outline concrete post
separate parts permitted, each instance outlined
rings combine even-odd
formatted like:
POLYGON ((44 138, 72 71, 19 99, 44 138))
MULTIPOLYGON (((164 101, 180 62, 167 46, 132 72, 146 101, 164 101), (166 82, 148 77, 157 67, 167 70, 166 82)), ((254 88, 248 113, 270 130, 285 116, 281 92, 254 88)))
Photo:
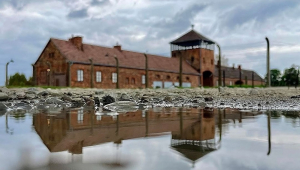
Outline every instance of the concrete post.
POLYGON ((218 48, 219 52, 219 56, 218 69, 218 77, 219 75, 218 80, 218 87, 220 93, 221 82, 222 80, 221 69, 221 49, 219 45, 220 44, 216 44, 218 48))
POLYGON ((271 83, 270 72, 270 47, 269 40, 267 37, 265 38, 267 42, 267 82, 266 87, 271 87, 271 83))
POLYGON ((117 75, 117 79, 116 88, 119 89, 119 61, 117 57, 116 56, 115 54, 114 57, 116 61, 116 65, 117 75))
POLYGON ((182 88, 182 59, 183 61, 182 56, 182 54, 179 50, 180 55, 180 59, 179 70, 179 87, 182 88))
POLYGON ((31 82, 34 87, 36 84, 36 70, 34 69, 36 69, 34 64, 31 64, 32 66, 33 71, 32 76, 32 82, 31 82))
POLYGON ((145 79, 146 77, 145 84, 146 84, 145 87, 148 88, 148 56, 145 54, 144 53, 145 59, 145 73, 146 71, 145 79))
POLYGON ((51 83, 52 80, 51 73, 52 72, 51 63, 48 61, 46 62, 49 67, 47 70, 48 74, 48 86, 49 86, 53 85, 51 83))
POLYGON ((71 67, 73 64, 72 60, 71 62, 70 60, 68 63, 68 86, 71 87, 71 67))
POLYGON ((9 85, 8 74, 8 67, 9 63, 11 63, 15 61, 11 60, 10 61, 6 63, 6 78, 5 85, 8 86, 9 85))
POLYGON ((225 70, 223 70, 223 87, 225 87, 225 70))
POLYGON ((254 72, 252 70, 252 88, 254 88, 254 72))
POLYGON ((89 59, 91 63, 91 67, 90 76, 91 77, 90 86, 92 88, 94 88, 94 70, 93 59, 89 59))

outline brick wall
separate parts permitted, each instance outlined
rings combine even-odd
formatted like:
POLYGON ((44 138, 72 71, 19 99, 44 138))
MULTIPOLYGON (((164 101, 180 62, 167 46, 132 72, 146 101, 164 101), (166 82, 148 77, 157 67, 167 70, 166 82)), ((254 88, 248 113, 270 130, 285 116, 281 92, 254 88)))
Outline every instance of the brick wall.
MULTIPOLYGON (((185 60, 192 65, 192 67, 199 71, 200 71, 200 67, 202 75, 204 71, 209 71, 213 73, 214 73, 214 67, 215 69, 214 60, 214 51, 212 50, 205 49, 201 48, 197 48, 195 49, 191 49, 176 51, 172 51, 172 57, 180 57, 181 54, 185 60)), ((203 84, 203 78, 201 75, 201 84, 203 84)))
MULTIPOLYGON (((142 84, 142 75, 145 75, 145 70, 141 70, 124 68, 119 68, 119 88, 145 88, 145 84, 142 84)), ((73 64, 71 67, 71 83, 72 87, 91 87, 91 65, 73 64), (79 82, 77 79, 77 70, 83 70, 83 81, 79 82)), ((116 83, 112 83, 112 73, 116 73, 116 67, 94 66, 93 82, 94 88, 116 88, 116 83), (101 72, 101 82, 96 82, 96 73, 97 71, 101 72)), ((149 88, 153 83, 153 81, 172 82, 179 82, 178 78, 180 74, 176 73, 169 73, 157 71, 148 71, 149 77, 149 88)), ((192 87, 198 87, 199 77, 200 76, 183 74, 183 82, 190 82, 192 87)))
MULTIPOLYGON (((48 85, 49 77, 49 75, 51 80, 50 84, 51 86, 55 86, 56 82, 56 75, 63 75, 67 76, 67 66, 66 60, 62 57, 60 53, 51 41, 46 45, 46 46, 35 65, 36 69, 36 85, 40 86, 44 86, 48 85), (48 61, 51 65, 51 68, 49 74, 46 70, 50 68, 49 67, 46 62, 48 61)), ((60 82, 64 84, 63 86, 67 86, 66 82, 60 82)))
MULTIPOLYGON (((236 84, 234 83, 240 79, 225 78, 225 86, 234 85, 236 84)), ((254 85, 257 86, 261 85, 264 83, 260 81, 254 81, 254 85)), ((214 77, 214 81, 216 87, 217 85, 218 77, 214 77)), ((252 85, 252 80, 248 78, 247 84, 250 85, 252 85)), ((245 83, 246 85, 245 79, 242 78, 242 80, 245 86, 245 83)), ((223 77, 222 79, 222 84, 223 82, 223 77)))

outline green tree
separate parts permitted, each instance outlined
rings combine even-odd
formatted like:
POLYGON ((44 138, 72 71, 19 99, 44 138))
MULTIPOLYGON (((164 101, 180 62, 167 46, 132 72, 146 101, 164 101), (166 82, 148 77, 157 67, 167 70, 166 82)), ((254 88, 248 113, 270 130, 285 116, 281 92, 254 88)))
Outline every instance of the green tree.
POLYGON ((299 71, 294 68, 295 67, 290 67, 292 68, 285 69, 284 73, 282 77, 282 81, 286 84, 284 85, 293 86, 297 86, 299 84, 299 80, 298 76, 299 76, 298 72, 299 71))
POLYGON ((271 71, 270 69, 271 75, 271 86, 280 86, 281 78, 281 74, 280 70, 276 69, 272 69, 271 71))
POLYGON ((27 80, 24 74, 22 73, 23 74, 17 73, 13 74, 15 75, 10 76, 9 81, 9 86, 26 86, 31 85, 31 82, 27 81, 27 80))

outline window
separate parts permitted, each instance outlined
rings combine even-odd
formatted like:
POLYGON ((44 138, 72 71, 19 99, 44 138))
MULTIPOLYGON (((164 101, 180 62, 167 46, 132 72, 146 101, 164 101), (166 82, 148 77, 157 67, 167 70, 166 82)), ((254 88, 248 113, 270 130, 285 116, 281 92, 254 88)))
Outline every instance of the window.
POLYGON ((129 84, 129 79, 130 78, 126 77, 125 82, 127 84, 129 84))
POLYGON ((213 63, 213 59, 211 59, 211 65, 215 64, 213 63))
POLYGON ((132 78, 131 80, 131 84, 135 84, 135 78, 132 78))
POLYGON ((146 79, 145 75, 142 75, 142 84, 145 84, 146 83, 146 79))
POLYGON ((230 81, 230 87, 232 85, 232 81, 230 81))
POLYGON ((181 77, 177 76, 177 80, 181 79, 179 78, 181 77))
POLYGON ((97 121, 101 121, 102 117, 102 115, 97 115, 96 118, 97 121))
POLYGON ((83 123, 84 114, 82 109, 80 109, 79 111, 78 109, 77 119, 78 123, 83 123))
POLYGON ((189 81, 191 79, 188 77, 186 77, 186 80, 189 81))
POLYGON ((191 63, 195 62, 194 61, 194 57, 192 55, 191 59, 191 63))
POLYGON ((166 79, 170 80, 168 79, 170 79, 172 78, 168 75, 167 74, 166 79))
POLYGON ((160 75, 156 75, 156 78, 159 79, 160 79, 160 75))
POLYGON ((112 82, 115 83, 117 82, 117 73, 112 73, 112 82))
POLYGON ((203 64, 205 64, 205 58, 203 58, 203 64))
POLYGON ((77 70, 77 81, 83 81, 83 70, 77 70))
POLYGON ((49 58, 54 58, 54 52, 50 53, 49 54, 49 58))
POLYGON ((98 71, 96 73, 96 82, 101 82, 101 73, 102 72, 98 71))

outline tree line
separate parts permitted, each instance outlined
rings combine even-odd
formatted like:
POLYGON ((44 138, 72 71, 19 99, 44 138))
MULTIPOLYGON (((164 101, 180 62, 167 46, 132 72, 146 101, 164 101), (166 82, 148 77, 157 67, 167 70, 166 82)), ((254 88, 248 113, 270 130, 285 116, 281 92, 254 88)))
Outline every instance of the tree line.
POLYGON ((15 73, 15 74, 9 77, 9 86, 31 86, 33 84, 33 80, 32 77, 30 77, 27 79, 25 75, 22 73, 15 73))
MULTIPOLYGON (((278 69, 272 69, 270 70, 271 86, 298 86, 299 84, 299 69, 296 69, 296 66, 293 65, 289 68, 285 69, 283 73, 278 69)), ((266 75, 265 78, 266 80, 266 75)))

